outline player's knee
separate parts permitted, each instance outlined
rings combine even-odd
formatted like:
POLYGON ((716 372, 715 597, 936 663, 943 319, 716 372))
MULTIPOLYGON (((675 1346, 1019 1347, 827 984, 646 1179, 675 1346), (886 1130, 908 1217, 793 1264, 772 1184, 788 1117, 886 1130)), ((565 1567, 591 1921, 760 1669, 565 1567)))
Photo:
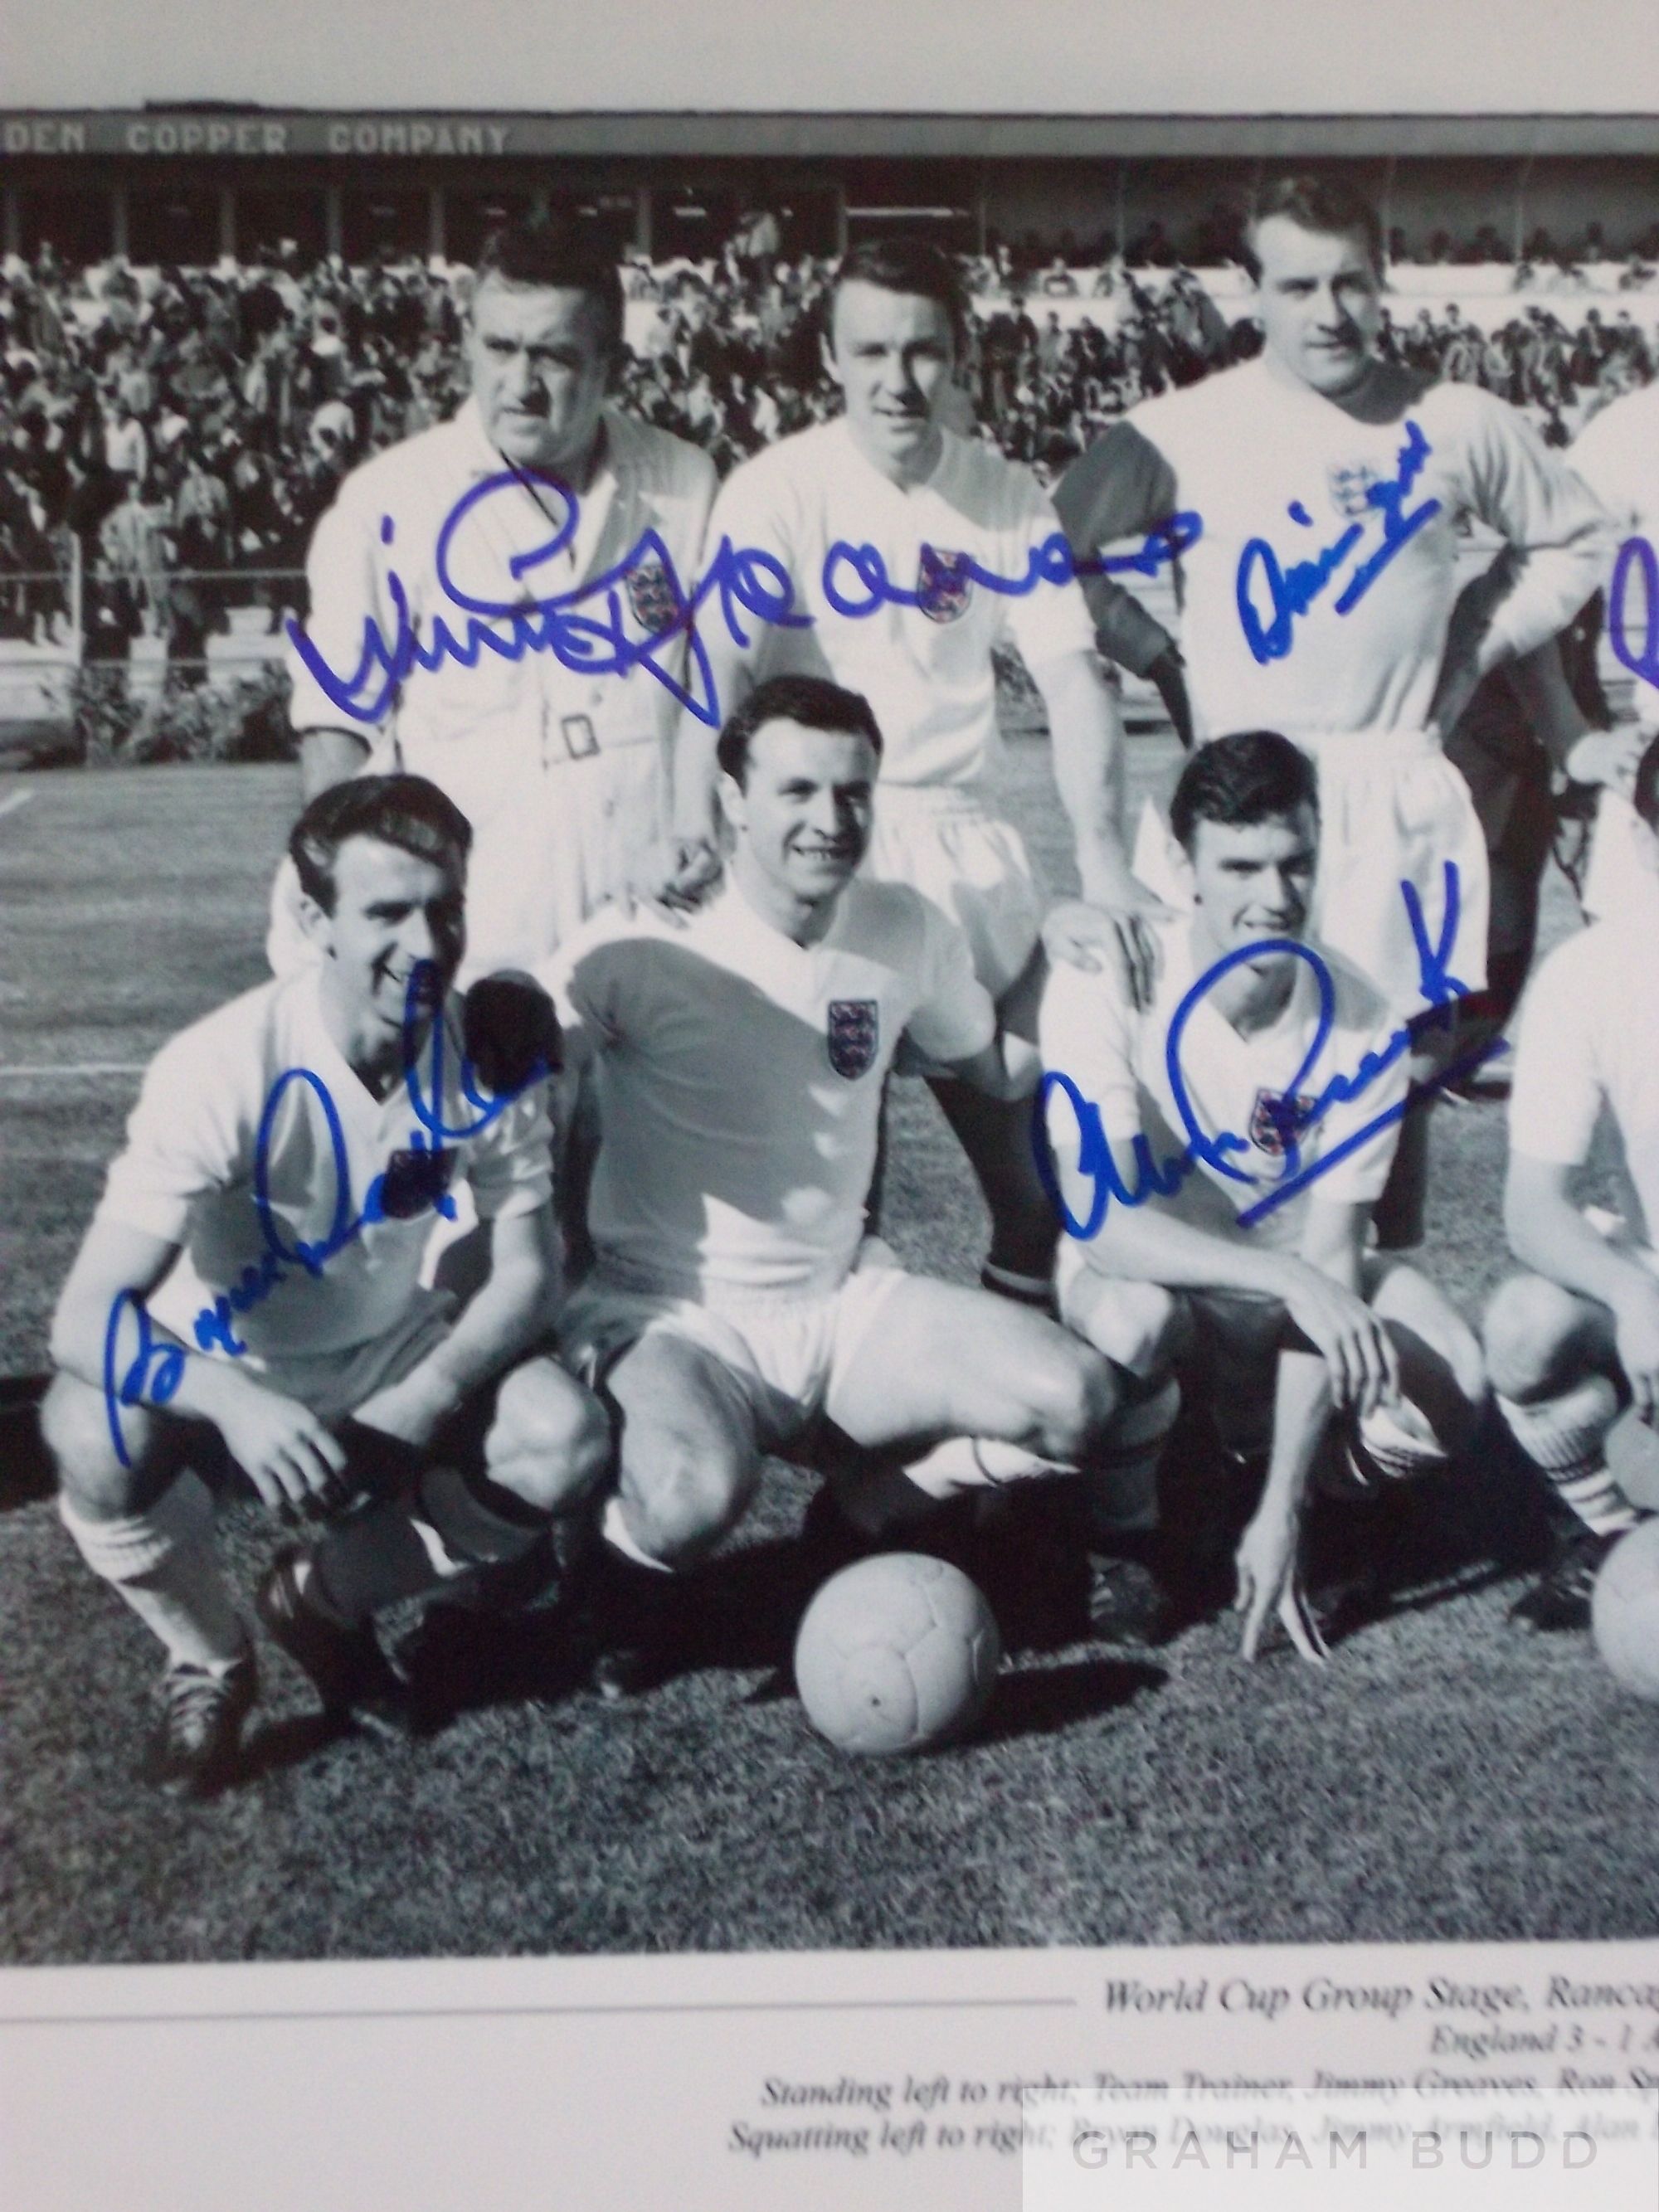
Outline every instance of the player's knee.
POLYGON ((1056 1343, 1029 1363, 1024 1372, 1037 1446, 1045 1455, 1060 1461, 1077 1461, 1085 1455, 1104 1433, 1118 1407, 1121 1393, 1109 1362, 1087 1346, 1056 1334, 1056 1343))
POLYGON ((1447 1330, 1441 1346, 1459 1395, 1472 1422, 1486 1400, 1490 1385, 1486 1361, 1480 1341, 1475 1332, 1460 1319, 1457 1327, 1447 1330))
POLYGON ((1511 1277, 1492 1295, 1484 1320, 1485 1364, 1493 1387, 1504 1396, 1521 1401, 1553 1394, 1573 1379, 1580 1363, 1572 1349, 1581 1318, 1579 1302, 1571 1292, 1540 1276, 1527 1274, 1511 1277))
POLYGON ((1065 1316, 1091 1346, 1115 1364, 1141 1380, 1166 1372, 1173 1364, 1184 1317, 1184 1304, 1176 1294, 1160 1285, 1096 1278, 1082 1283, 1067 1297, 1065 1316))
POLYGON ((40 1415, 42 1435, 55 1464, 61 1486, 77 1510, 89 1519, 120 1518, 136 1510, 146 1488, 146 1475, 154 1455, 159 1418, 143 1407, 119 1409, 126 1463, 117 1452, 104 1395, 77 1378, 60 1372, 54 1378, 42 1402, 40 1415))
POLYGON ((713 1449, 708 1437, 657 1435, 652 1439, 648 1458, 636 1463, 624 1449, 623 1482, 631 1522, 646 1552, 665 1565, 689 1566, 709 1553, 738 1522, 752 1498, 758 1472, 730 1451, 713 1449))
POLYGON ((598 1487, 612 1460, 613 1439, 610 1419, 598 1399, 550 1362, 540 1362, 509 1378, 501 1389, 497 1420, 486 1447, 490 1479, 533 1506, 552 1514, 567 1509, 598 1487))

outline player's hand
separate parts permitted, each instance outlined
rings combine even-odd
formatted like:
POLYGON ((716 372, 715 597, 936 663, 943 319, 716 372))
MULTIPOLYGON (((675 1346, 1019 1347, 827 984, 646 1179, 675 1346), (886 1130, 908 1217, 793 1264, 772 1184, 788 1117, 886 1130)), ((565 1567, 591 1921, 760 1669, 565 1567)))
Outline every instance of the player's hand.
POLYGON ((1628 799, 1633 793, 1637 768, 1650 740, 1650 734, 1630 725, 1614 730, 1590 732, 1578 739, 1567 754, 1565 764, 1566 774, 1574 783, 1612 788, 1628 799))
POLYGON ((724 860, 712 839, 705 836, 675 836, 656 842, 644 854, 629 884, 628 903, 648 905, 672 920, 695 912, 719 881, 723 872, 724 860))
POLYGON ((486 1091, 497 1097, 514 1096, 562 1065, 560 1024, 550 996, 532 976, 520 971, 504 970, 477 980, 468 990, 464 1004, 464 1048, 473 1073, 486 1091))
POLYGON ((1246 1662, 1255 1662, 1269 1617, 1277 1617, 1299 1656, 1310 1663, 1321 1666, 1328 1660, 1329 1651, 1300 1587, 1297 1573, 1298 1518, 1295 1512, 1265 1502, 1243 1533, 1236 1556, 1237 1587, 1233 1609, 1245 1615, 1240 1650, 1246 1662))
POLYGON ((1645 1285, 1621 1301, 1614 1311, 1616 1345, 1620 1361, 1630 1382, 1634 1407, 1639 1419, 1650 1427, 1659 1427, 1659 1285, 1650 1288, 1645 1285))
POLYGON ((1158 975, 1159 949, 1152 925, 1171 911, 1150 892, 1142 892, 1135 902, 1107 907, 1078 899, 1060 900, 1048 914, 1042 927, 1043 945, 1049 957, 1091 973, 1115 971, 1138 1012, 1150 1006, 1158 975))
POLYGON ((307 1407, 238 1375, 235 1389, 215 1411, 214 1419, 231 1456, 247 1474, 266 1506, 289 1520, 325 1514, 343 1502, 349 1492, 347 1452, 337 1438, 307 1407))
POLYGON ((1184 663, 1178 649, 1172 644, 1151 664, 1146 672, 1158 691, 1183 750, 1190 753, 1195 742, 1191 708, 1185 681, 1184 663))
POLYGON ((1325 1360, 1334 1404, 1364 1414, 1399 1398, 1398 1355, 1386 1328, 1364 1300, 1317 1268, 1299 1269, 1285 1298, 1291 1319, 1325 1360))

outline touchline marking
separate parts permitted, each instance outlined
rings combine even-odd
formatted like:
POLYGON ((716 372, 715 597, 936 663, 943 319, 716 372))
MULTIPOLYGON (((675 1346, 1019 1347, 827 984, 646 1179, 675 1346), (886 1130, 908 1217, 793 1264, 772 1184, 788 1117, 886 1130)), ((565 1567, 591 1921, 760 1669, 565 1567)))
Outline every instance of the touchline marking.
POLYGON ((26 787, 15 791, 0 802, 0 817, 7 815, 26 805, 34 795, 33 787, 26 787))
POLYGON ((360 2020, 444 2020, 452 2019, 933 2009, 1076 2008, 1079 2000, 1069 1996, 1014 1997, 558 2005, 465 2006, 449 2008, 364 2008, 135 2014, 0 2014, 0 2027, 190 2025, 260 2021, 278 2023, 360 2020))
POLYGON ((57 1064, 0 1067, 0 1079, 90 1079, 117 1076, 126 1077, 141 1075, 146 1071, 144 1063, 87 1063, 69 1065, 57 1064))

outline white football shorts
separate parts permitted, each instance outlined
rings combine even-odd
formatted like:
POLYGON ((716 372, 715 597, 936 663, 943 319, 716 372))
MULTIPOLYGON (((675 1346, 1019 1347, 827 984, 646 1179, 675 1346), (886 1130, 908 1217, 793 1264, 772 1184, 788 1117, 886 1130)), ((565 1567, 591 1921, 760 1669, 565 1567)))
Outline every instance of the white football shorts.
POLYGON ((909 1280, 879 1240, 868 1239, 853 1271, 836 1291, 799 1296, 766 1291, 746 1297, 722 1297, 717 1305, 629 1287, 606 1279, 601 1267, 573 1291, 562 1315, 557 1333, 561 1361, 592 1387, 624 1352, 648 1334, 672 1334, 711 1353, 730 1379, 734 1405, 748 1413, 762 1449, 777 1449, 794 1439, 826 1407, 833 1418, 837 1389, 896 1289, 909 1280))
POLYGON ((1024 971, 1038 940, 1045 906, 1023 838, 1013 826, 990 812, 975 786, 908 786, 877 782, 873 832, 863 872, 878 880, 906 883, 935 903, 963 929, 970 944, 975 975, 994 999, 1000 1000, 1024 971))

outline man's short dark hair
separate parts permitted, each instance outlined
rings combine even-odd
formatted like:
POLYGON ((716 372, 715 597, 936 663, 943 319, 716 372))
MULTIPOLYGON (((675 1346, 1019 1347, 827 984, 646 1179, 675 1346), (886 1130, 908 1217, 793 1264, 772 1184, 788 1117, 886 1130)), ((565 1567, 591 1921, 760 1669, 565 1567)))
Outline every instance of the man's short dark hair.
POLYGON ((1206 821, 1230 827, 1246 827, 1279 817, 1289 817, 1304 805, 1317 813, 1317 780, 1312 760, 1291 741, 1276 732, 1260 730, 1232 734, 1200 744, 1186 762, 1170 805, 1170 827, 1177 841, 1190 856, 1198 824, 1206 821))
POLYGON ((1656 736, 1648 744, 1638 765, 1633 786, 1632 802, 1636 811, 1650 830, 1659 832, 1659 736, 1656 736))
POLYGON ((922 237, 902 235, 861 241, 842 258, 831 287, 828 306, 832 325, 834 302, 842 285, 852 280, 866 283, 897 294, 915 295, 935 301, 946 309, 957 352, 965 349, 968 322, 967 296, 955 261, 933 242, 922 237))
POLYGON ((511 285, 578 290, 593 298, 604 318, 607 343, 614 349, 622 344, 624 324, 623 295, 616 255, 603 238, 589 228, 558 216, 509 222, 492 231, 484 241, 477 266, 475 290, 490 277, 511 285))
POLYGON ((1365 195, 1340 175, 1309 172, 1279 176, 1265 181, 1257 190, 1247 211, 1241 239, 1240 253, 1252 281, 1259 281, 1262 269, 1255 245, 1257 227, 1271 216, 1284 216, 1305 229, 1327 234, 1362 236, 1372 268, 1380 279, 1384 270, 1384 240, 1377 210, 1365 195))
POLYGON ((809 674, 773 678, 757 686, 726 721, 717 739, 716 753, 720 769, 742 787, 746 785, 751 742, 757 731, 769 722, 788 720, 811 729, 866 737, 879 758, 884 741, 869 702, 862 695, 809 674))
POLYGON ((438 865, 451 864, 463 878, 472 835, 467 818, 441 789, 424 778, 404 773, 350 778, 324 791, 306 807, 289 836, 289 848, 303 891, 325 913, 332 914, 336 895, 335 868, 340 848, 353 836, 368 837, 438 865))

